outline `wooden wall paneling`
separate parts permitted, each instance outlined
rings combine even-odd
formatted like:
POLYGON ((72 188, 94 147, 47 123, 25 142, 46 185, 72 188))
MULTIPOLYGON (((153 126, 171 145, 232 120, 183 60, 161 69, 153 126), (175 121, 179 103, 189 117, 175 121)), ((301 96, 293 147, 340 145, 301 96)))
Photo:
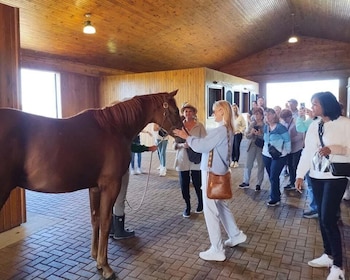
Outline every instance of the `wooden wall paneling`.
MULTIPOLYGON (((130 98, 136 95, 146 94, 167 91, 169 92, 178 88, 178 93, 176 97, 178 107, 180 108, 184 102, 188 102, 194 105, 198 110, 197 116, 199 121, 206 125, 211 120, 206 117, 206 93, 207 85, 211 83, 215 80, 223 84, 228 85, 245 86, 250 88, 254 91, 258 91, 258 84, 238 77, 234 77, 228 74, 206 68, 194 68, 168 71, 111 76, 101 78, 101 82, 100 91, 101 95, 100 103, 102 107, 116 100, 122 100, 126 98, 130 98)), ((141 142, 150 145, 154 143, 151 138, 146 136, 146 134, 141 134, 141 142)), ((147 125, 146 130, 151 131, 152 127, 147 125)), ((170 143, 167 147, 172 149, 170 143)))
POLYGON ((20 63, 22 67, 33 69, 37 69, 43 71, 47 71, 66 72, 75 73, 88 76, 98 77, 108 75, 119 75, 131 73, 132 72, 121 70, 108 68, 89 64, 81 63, 60 57, 54 56, 47 53, 37 52, 25 49, 21 49, 21 58, 20 63))
POLYGON ((99 78, 83 75, 72 73, 64 72, 60 74, 61 88, 62 117, 69 117, 74 115, 84 110, 91 108, 99 108, 99 78))
MULTIPOLYGON (((3 107, 20 108, 19 74, 19 9, 0 4, 0 68, 0 106, 3 107)), ((17 188, 12 191, 10 196, 0 212, 0 232, 10 229, 26 221, 25 208, 25 194, 23 189, 17 188)))
MULTIPOLYGON (((116 100, 122 101, 123 100, 138 95, 148 94, 160 92, 169 92, 178 89, 176 97, 177 104, 180 109, 184 102, 189 102, 198 108, 198 118, 200 122, 205 122, 203 110, 204 110, 204 90, 205 68, 192 68, 194 69, 189 69, 166 71, 111 76, 101 78, 100 94, 100 105, 103 106, 107 105, 116 100)), ((141 135, 141 143, 147 145, 153 145, 154 141, 151 137, 143 133, 141 135)), ((172 149, 172 143, 173 139, 171 138, 168 145, 168 149, 172 149)), ((152 126, 148 125, 145 130, 152 132, 152 126)))
POLYGON ((110 76, 101 78, 100 99, 100 105, 104 106, 116 100, 122 101, 123 99, 130 98, 136 95, 148 94, 160 92, 169 92, 178 89, 178 93, 176 96, 177 104, 180 108, 184 102, 189 102, 198 108, 199 113, 198 116, 201 121, 205 115, 200 113, 203 109, 204 96, 203 93, 205 74, 205 68, 194 68, 192 69, 175 70, 169 71, 153 72, 133 74, 113 76, 110 76))

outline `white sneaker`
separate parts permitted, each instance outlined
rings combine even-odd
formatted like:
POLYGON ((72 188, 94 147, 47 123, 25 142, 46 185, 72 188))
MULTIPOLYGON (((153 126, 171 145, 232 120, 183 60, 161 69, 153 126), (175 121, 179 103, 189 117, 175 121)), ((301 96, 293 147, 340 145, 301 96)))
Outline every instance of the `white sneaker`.
POLYGON ((345 192, 342 199, 344 200, 348 200, 346 201, 350 200, 350 192, 349 188, 346 188, 345 192))
POLYGON ((161 167, 160 169, 159 176, 163 177, 166 176, 166 171, 167 171, 166 167, 161 167))
POLYGON ((333 265, 330 270, 330 272, 327 278, 327 280, 345 280, 345 274, 344 270, 343 270, 338 267, 334 265, 333 265))
POLYGON ((134 169, 131 169, 130 167, 130 172, 129 170, 130 175, 135 175, 135 173, 134 169))
POLYGON ((238 235, 231 239, 231 238, 225 241, 224 244, 225 246, 229 247, 233 247, 238 245, 239 244, 243 243, 247 240, 247 236, 242 232, 244 231, 240 231, 240 233, 238 235))
POLYGON ((142 174, 142 172, 141 168, 137 168, 136 173, 137 174, 142 174))
POLYGON ((239 163, 238 162, 234 162, 233 168, 234 167, 235 168, 239 167, 239 163))
POLYGON ((225 250, 217 251, 216 251, 212 248, 209 249, 209 250, 202 252, 199 253, 199 257, 204 260, 209 261, 224 261, 226 258, 225 254, 225 250))
POLYGON ((235 162, 232 161, 230 164, 230 167, 234 167, 235 162))
POLYGON ((322 256, 318 258, 312 260, 308 262, 308 265, 312 267, 319 267, 317 268, 324 267, 328 267, 328 268, 332 266, 333 264, 333 260, 326 254, 322 254, 322 256))

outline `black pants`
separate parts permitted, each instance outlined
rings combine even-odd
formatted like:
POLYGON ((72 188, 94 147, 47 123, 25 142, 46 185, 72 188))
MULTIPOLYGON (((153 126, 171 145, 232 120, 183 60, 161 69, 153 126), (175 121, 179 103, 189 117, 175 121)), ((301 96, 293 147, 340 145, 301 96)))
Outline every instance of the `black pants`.
POLYGON ((202 208, 202 200, 201 179, 201 171, 199 170, 193 170, 189 171, 180 171, 179 174, 179 178, 183 199, 185 200, 186 204, 190 211, 191 206, 190 205, 190 190, 189 186, 190 184, 190 180, 192 177, 192 182, 195 189, 198 200, 198 204, 199 208, 202 208))
POLYGON ((337 216, 342 198, 348 183, 348 178, 334 179, 317 179, 311 178, 312 186, 314 196, 317 206, 319 221, 324 248, 324 253, 333 256, 333 264, 339 267, 342 267, 342 244, 340 231, 337 223, 338 219, 337 216))
POLYGON ((291 153, 287 155, 287 162, 290 179, 290 184, 293 184, 294 186, 296 179, 296 170, 301 156, 302 150, 300 150, 294 153, 291 153))
POLYGON ((234 161, 238 162, 240 157, 240 147, 243 135, 242 133, 238 133, 234 135, 233 147, 232 152, 232 161, 234 161))

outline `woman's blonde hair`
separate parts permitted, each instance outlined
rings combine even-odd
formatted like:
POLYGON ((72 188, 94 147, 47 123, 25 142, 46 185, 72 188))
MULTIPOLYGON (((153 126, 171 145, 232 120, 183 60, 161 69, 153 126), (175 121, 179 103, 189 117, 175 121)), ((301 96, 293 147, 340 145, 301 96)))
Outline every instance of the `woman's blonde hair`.
POLYGON ((218 100, 220 101, 216 101, 213 105, 213 110, 217 110, 215 109, 220 108, 223 110, 223 121, 228 130, 234 132, 233 117, 233 111, 230 103, 224 100, 218 100))
POLYGON ((239 117, 240 113, 240 111, 239 106, 235 103, 233 103, 232 106, 232 108, 234 118, 235 118, 239 117), (233 109, 235 106, 237 109, 236 113, 233 109))

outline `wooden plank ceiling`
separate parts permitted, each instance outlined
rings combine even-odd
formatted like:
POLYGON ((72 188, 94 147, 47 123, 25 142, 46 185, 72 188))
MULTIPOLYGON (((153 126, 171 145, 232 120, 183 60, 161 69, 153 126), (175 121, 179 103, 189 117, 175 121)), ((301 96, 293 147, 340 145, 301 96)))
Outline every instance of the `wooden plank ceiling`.
POLYGON ((295 13, 295 32, 301 36, 314 37, 350 43, 350 0, 177 0, 32 0, 28 1, 18 0, 0 0, 0 3, 20 8, 20 18, 21 46, 23 52, 42 52, 50 56, 98 66, 134 72, 142 72, 201 67, 216 69, 283 42, 288 38, 292 31, 292 18, 291 13, 295 13), (85 19, 84 13, 92 13, 91 20, 97 31, 95 35, 87 35, 82 32, 85 19))

